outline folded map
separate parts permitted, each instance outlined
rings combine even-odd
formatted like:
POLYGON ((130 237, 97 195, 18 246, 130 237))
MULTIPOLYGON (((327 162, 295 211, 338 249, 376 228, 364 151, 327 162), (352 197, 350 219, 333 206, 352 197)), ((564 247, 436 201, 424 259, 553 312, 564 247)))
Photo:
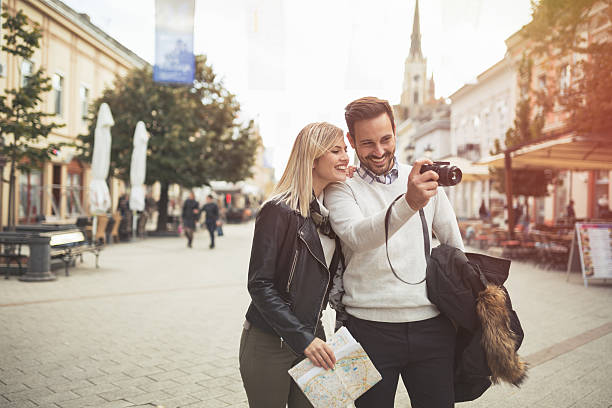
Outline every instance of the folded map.
POLYGON ((335 369, 327 370, 314 366, 307 358, 292 368, 288 372, 305 394, 315 408, 345 408, 374 385, 382 378, 361 346, 352 336, 346 328, 342 327, 331 338, 327 343, 333 349, 336 359, 335 369))

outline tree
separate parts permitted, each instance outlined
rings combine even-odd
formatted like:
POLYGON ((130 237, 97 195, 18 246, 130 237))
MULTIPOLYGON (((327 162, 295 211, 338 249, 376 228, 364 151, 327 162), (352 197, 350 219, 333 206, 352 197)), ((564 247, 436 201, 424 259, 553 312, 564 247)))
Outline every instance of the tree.
POLYGON ((128 182, 134 129, 137 121, 143 120, 151 137, 148 144, 146 183, 161 182, 161 191, 159 205, 158 231, 166 230, 167 221, 168 187, 175 183, 187 187, 194 187, 207 184, 212 180, 238 181, 250 176, 250 169, 254 162, 254 155, 259 141, 252 137, 251 124, 241 125, 237 119, 240 108, 235 96, 225 89, 222 82, 217 79, 212 67, 208 65, 205 56, 197 56, 196 61, 196 77, 192 87, 171 86, 153 82, 151 68, 135 69, 123 78, 117 77, 112 88, 106 89, 101 97, 93 103, 89 118, 89 133, 80 136, 82 157, 89 161, 93 146, 96 112, 102 102, 108 103, 114 116, 115 124, 112 129, 111 166, 109 174, 128 182))
POLYGON ((586 136, 609 136, 612 132, 612 102, 609 97, 612 93, 612 0, 540 0, 532 5, 532 22, 526 26, 524 35, 531 43, 531 51, 534 56, 548 56, 552 60, 568 62, 570 67, 566 75, 571 76, 571 83, 569 87, 558 87, 552 90, 554 99, 567 116, 566 130, 586 136))
MULTIPOLYGON (((55 115, 39 110, 43 95, 51 89, 49 78, 45 76, 42 67, 28 77, 18 88, 5 89, 4 94, 0 95, 0 136, 2 140, 0 147, 0 154, 10 162, 9 197, 9 229, 13 229, 15 218, 14 200, 16 187, 15 178, 15 171, 30 171, 35 168, 39 168, 44 161, 49 159, 55 150, 54 146, 49 146, 46 139, 50 132, 57 128, 64 126, 44 119, 55 115)), ((27 16, 20 10, 13 16, 6 12, 1 15, 4 20, 2 27, 5 32, 2 50, 18 58, 29 60, 39 46, 39 41, 42 35, 37 24, 28 28, 27 16)))

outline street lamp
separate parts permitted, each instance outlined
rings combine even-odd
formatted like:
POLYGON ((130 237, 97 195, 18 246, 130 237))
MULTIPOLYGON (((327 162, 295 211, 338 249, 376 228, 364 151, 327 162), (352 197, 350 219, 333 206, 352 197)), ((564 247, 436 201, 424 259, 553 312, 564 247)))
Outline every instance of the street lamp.
POLYGON ((432 155, 434 151, 433 147, 429 144, 428 144, 424 151, 424 153, 427 158, 431 158, 432 155))

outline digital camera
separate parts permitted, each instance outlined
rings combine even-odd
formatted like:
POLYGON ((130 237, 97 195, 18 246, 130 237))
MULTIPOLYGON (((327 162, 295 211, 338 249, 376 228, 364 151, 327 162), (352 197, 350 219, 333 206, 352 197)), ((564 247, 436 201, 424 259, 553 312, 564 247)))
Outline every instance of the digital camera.
POLYGON ((451 166, 449 162, 436 161, 432 165, 426 164, 421 167, 420 171, 421 175, 427 171, 431 170, 435 172, 439 175, 439 179, 437 181, 440 186, 453 186, 459 183, 462 179, 462 172, 459 168, 455 166, 451 166))

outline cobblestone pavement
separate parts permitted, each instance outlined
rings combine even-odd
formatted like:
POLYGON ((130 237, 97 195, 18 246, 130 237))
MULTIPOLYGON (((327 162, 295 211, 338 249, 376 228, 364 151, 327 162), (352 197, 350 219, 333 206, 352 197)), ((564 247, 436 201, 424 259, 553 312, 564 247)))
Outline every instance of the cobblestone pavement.
MULTIPOLYGON (((253 224, 225 226, 225 237, 218 238, 216 250, 209 250, 207 234, 197 233, 194 249, 187 249, 185 240, 177 238, 155 238, 107 247, 101 254, 100 269, 95 269, 92 255, 86 254, 84 264, 72 269, 70 277, 59 276, 54 282, 26 283, 13 278, 0 282, 0 407, 32 407, 75 408, 89 406, 107 408, 140 407, 248 407, 238 371, 237 352, 242 320, 248 301, 245 285, 253 224)), ((592 284, 587 290, 576 274, 566 283, 564 273, 538 270, 529 264, 514 262, 507 285, 526 333, 525 342, 520 351, 532 365, 529 379, 520 390, 509 386, 494 386, 475 402, 458 404, 458 407, 612 407, 612 358, 612 286, 592 284)), ((400 385, 396 407, 410 406, 405 390, 400 385)))

